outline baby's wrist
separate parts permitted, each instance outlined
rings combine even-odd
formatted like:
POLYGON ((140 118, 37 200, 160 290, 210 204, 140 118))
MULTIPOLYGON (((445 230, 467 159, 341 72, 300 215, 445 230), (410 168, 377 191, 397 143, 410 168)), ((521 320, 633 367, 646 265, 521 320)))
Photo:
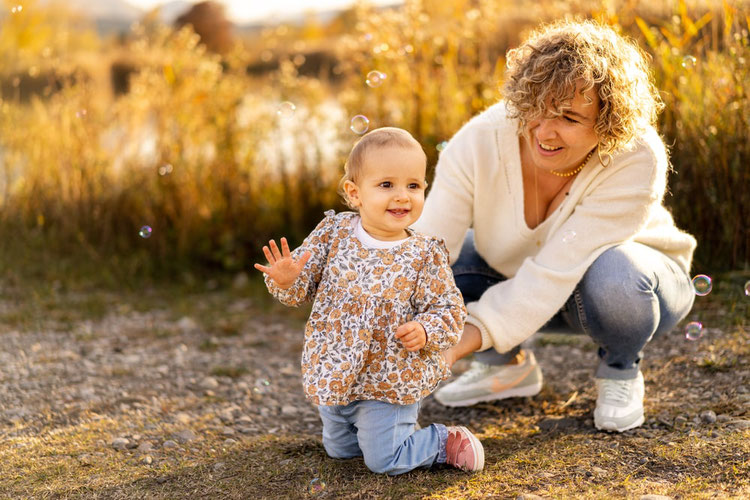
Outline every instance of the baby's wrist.
POLYGON ((288 281, 284 281, 282 282, 278 280, 272 279, 277 288, 284 290, 287 290, 293 286, 296 280, 288 281))

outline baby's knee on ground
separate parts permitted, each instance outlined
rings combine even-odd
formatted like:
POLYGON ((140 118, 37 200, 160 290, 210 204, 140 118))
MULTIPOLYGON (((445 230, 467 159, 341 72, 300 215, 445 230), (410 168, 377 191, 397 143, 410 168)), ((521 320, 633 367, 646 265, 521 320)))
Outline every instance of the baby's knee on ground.
POLYGON ((329 443, 324 442, 323 444, 327 455, 331 458, 338 459, 349 459, 361 456, 361 453, 335 446, 329 443))
POLYGON ((385 454, 380 453, 376 454, 364 454, 364 461, 369 470, 375 473, 393 475, 400 473, 395 466, 394 461, 394 456, 390 454, 385 454))

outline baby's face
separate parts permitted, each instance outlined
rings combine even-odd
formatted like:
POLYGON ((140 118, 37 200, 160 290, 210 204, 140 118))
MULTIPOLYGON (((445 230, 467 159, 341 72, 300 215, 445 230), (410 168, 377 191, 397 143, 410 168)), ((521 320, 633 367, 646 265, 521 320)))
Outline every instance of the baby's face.
POLYGON ((368 151, 361 171, 356 183, 348 182, 345 186, 349 200, 359 211, 364 229, 374 238, 382 240, 398 240, 408 236, 405 229, 416 221, 421 214, 424 203, 426 183, 426 159, 422 149, 415 147, 386 146, 368 151))

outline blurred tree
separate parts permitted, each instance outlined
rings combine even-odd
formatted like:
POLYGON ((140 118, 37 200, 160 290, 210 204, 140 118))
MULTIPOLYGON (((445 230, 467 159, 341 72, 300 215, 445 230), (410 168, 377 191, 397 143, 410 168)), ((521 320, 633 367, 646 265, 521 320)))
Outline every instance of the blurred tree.
POLYGON ((232 27, 231 22, 227 19, 224 6, 220 3, 212 1, 205 1, 196 4, 186 13, 176 19, 175 24, 178 29, 187 24, 190 24, 195 32, 199 35, 203 44, 211 51, 221 54, 227 53, 231 48, 233 44, 233 39, 231 31, 232 27))

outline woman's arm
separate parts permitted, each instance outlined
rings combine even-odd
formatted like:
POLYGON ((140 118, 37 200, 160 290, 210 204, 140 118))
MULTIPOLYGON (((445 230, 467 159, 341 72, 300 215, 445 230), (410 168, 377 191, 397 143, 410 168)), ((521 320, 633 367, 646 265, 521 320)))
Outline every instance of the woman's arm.
POLYGON ((562 306, 593 261, 607 249, 632 239, 643 229, 662 200, 665 187, 667 159, 660 141, 654 131, 654 136, 645 144, 640 144, 637 149, 614 158, 612 164, 601 170, 577 189, 580 201, 565 207, 538 253, 525 259, 513 277, 489 288, 478 301, 467 305, 469 316, 466 322, 477 327, 482 335, 482 349, 493 347, 502 353, 521 343, 545 324, 562 306), (575 234, 575 238, 565 238, 570 234, 575 234))

